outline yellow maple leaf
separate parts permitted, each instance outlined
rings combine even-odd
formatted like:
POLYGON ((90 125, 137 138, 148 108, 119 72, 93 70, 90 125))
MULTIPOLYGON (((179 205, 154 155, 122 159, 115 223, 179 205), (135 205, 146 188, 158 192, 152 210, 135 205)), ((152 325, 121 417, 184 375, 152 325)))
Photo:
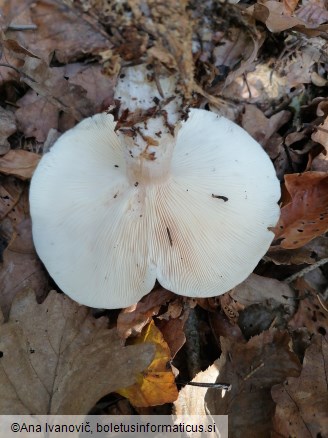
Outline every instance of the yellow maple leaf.
POLYGON ((162 333, 156 326, 152 320, 143 330, 140 337, 133 339, 133 345, 149 342, 155 344, 156 349, 155 357, 147 369, 137 375, 136 384, 116 391, 121 395, 129 399, 132 405, 139 407, 143 407, 154 406, 172 402, 176 400, 178 396, 178 391, 175 382, 175 378, 170 365, 171 354, 168 346, 163 337, 162 333))

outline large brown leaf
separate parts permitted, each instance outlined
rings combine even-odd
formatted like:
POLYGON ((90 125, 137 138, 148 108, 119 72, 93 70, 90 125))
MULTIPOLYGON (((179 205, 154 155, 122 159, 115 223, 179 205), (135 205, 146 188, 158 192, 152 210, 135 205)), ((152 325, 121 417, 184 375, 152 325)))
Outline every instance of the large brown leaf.
POLYGON ((37 304, 34 293, 30 290, 22 293, 14 301, 8 322, 0 326, 0 390, 1 394, 0 405, 0 414, 86 414, 100 398, 120 387, 129 386, 135 382, 135 375, 146 368, 154 356, 154 346, 149 343, 125 347, 120 340, 115 329, 108 330, 106 318, 93 319, 87 308, 74 302, 67 297, 51 291, 46 300, 41 304, 37 304))
POLYGON ((277 404, 275 414, 273 421, 274 427, 274 432, 271 436, 275 438, 300 437, 304 438, 323 437, 328 437, 328 417, 327 413, 328 403, 328 383, 327 379, 328 357, 328 341, 318 334, 313 340, 311 344, 306 351, 301 374, 299 377, 289 377, 285 383, 276 386, 272 388, 272 395, 274 400, 277 404))
POLYGON ((325 172, 307 172, 300 174, 291 174, 285 175, 285 186, 292 200, 282 207, 280 219, 274 230, 277 239, 282 239, 279 245, 283 248, 290 249, 301 247, 311 240, 327 231, 328 227, 328 174, 325 172))
POLYGON ((205 398, 208 410, 211 415, 229 415, 229 429, 233 438, 266 438, 270 436, 271 422, 274 406, 270 393, 272 385, 283 382, 287 376, 298 376, 301 368, 297 355, 290 349, 290 338, 287 332, 282 332, 271 329, 250 339, 247 344, 237 343, 232 339, 221 338, 222 355, 216 363, 219 373, 219 381, 232 384, 232 389, 222 397, 221 392, 216 389, 211 389, 207 391, 205 398))

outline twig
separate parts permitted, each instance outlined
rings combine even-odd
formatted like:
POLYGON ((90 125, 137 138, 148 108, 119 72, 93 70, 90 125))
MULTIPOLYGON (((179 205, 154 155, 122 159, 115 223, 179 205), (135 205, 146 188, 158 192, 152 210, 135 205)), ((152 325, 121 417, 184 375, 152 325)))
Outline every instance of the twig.
POLYGON ((32 30, 36 30, 37 28, 38 27, 34 24, 22 25, 15 24, 12 24, 8 25, 7 29, 13 31, 19 31, 32 30))
POLYGON ((17 68, 8 64, 6 64, 0 63, 0 67, 12 68, 15 71, 21 75, 27 78, 31 81, 35 83, 36 81, 31 77, 17 68))
POLYGON ((232 387, 232 385, 227 383, 221 383, 217 382, 213 383, 199 382, 192 382, 194 381, 186 382, 181 382, 181 381, 177 383, 180 384, 185 384, 191 386, 199 387, 212 388, 219 389, 223 389, 227 391, 230 391, 232 387))
POLYGON ((320 294, 316 294, 318 300, 323 309, 328 313, 328 309, 327 308, 322 301, 319 295, 320 294))
POLYGON ((288 284, 299 278, 303 277, 306 274, 317 268, 327 263, 328 263, 328 258, 323 258, 315 263, 297 272, 284 280, 284 282, 288 284))
POLYGON ((256 368, 251 371, 245 376, 243 380, 245 381, 247 380, 255 373, 260 369, 263 367, 264 367, 264 363, 262 361, 256 368))

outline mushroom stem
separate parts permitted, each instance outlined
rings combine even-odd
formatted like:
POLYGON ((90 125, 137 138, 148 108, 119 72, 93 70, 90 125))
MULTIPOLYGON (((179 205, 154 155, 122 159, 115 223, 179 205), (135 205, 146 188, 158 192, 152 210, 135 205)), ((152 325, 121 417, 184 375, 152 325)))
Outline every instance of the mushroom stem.
POLYGON ((133 138, 119 131, 119 136, 124 137, 122 140, 126 144, 125 153, 126 169, 128 178, 130 183, 136 186, 140 184, 162 184, 169 178, 173 151, 175 143, 174 137, 165 126, 165 122, 162 116, 155 119, 150 119, 144 124, 138 124, 136 132, 133 138))

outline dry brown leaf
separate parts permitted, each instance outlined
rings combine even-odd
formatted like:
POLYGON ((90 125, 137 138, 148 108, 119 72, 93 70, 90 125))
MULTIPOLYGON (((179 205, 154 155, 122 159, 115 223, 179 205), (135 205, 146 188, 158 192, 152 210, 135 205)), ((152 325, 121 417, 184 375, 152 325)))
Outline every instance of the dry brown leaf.
POLYGON ((262 34, 258 32, 257 34, 249 33, 252 40, 252 51, 246 59, 242 60, 239 67, 235 70, 229 73, 225 81, 225 87, 230 86, 237 77, 241 76, 255 67, 255 60, 258 54, 258 52, 264 42, 264 38, 262 34))
POLYGON ((16 132, 16 127, 15 118, 14 114, 10 111, 4 109, 4 108, 0 107, 0 155, 4 155, 5 154, 9 151, 10 147, 10 145, 7 139, 10 136, 15 132, 16 132))
POLYGON ((254 105, 245 105, 245 111, 242 117, 242 125, 245 130, 265 148, 268 141, 283 125, 287 123, 291 116, 291 112, 283 110, 269 118, 266 117, 261 110, 254 105))
POLYGON ((317 334, 312 340, 311 344, 306 351, 301 374, 299 377, 288 377, 287 381, 283 384, 272 387, 272 397, 277 404, 273 421, 273 431, 271 437, 276 438, 301 437, 303 438, 324 437, 328 437, 328 417, 327 413, 328 401, 328 383, 327 379, 328 357, 328 343, 326 339, 317 334))
MULTIPOLYGON (((62 63, 66 63, 74 61, 83 56, 87 53, 96 54, 101 50, 107 49, 111 46, 108 37, 98 24, 89 16, 81 14, 77 9, 69 7, 69 3, 58 2, 54 0, 43 0, 36 2, 29 1, 25 4, 20 0, 10 0, 7 4, 7 16, 17 17, 22 9, 28 10, 30 17, 31 22, 38 28, 32 32, 21 32, 19 35, 19 42, 30 51, 46 59, 54 52, 57 60, 62 63)), ((8 37, 17 38, 17 32, 9 31, 7 33, 8 37)), ((30 21, 19 21, 24 24, 30 21)))
POLYGON ((245 306, 251 306, 249 305, 260 303, 266 300, 273 300, 286 306, 293 309, 295 305, 294 301, 295 297, 295 293, 291 287, 284 283, 272 278, 263 277, 252 273, 246 280, 234 288, 230 293, 232 298, 245 306))
POLYGON ((56 106, 45 98, 39 95, 34 90, 29 90, 22 98, 17 101, 18 108, 15 113, 19 129, 23 133, 26 138, 33 137, 39 142, 42 143, 46 140, 49 130, 58 128, 58 118, 59 114, 58 107, 56 106))
POLYGON ((19 178, 23 180, 30 179, 40 159, 39 155, 29 151, 21 150, 10 150, 7 154, 0 158, 0 173, 7 175, 11 175, 19 178))
POLYGON ((120 386, 120 390, 115 391, 129 399, 132 405, 139 407, 144 407, 160 405, 172 402, 176 400, 178 396, 178 391, 175 382, 175 378, 173 373, 170 368, 171 353, 160 331, 155 325, 152 320, 151 323, 145 328, 139 337, 133 339, 133 345, 138 345, 150 342, 156 346, 156 350, 154 358, 148 367, 141 373, 136 376, 136 383, 131 386, 120 386))
POLYGON ((266 25, 271 32, 281 32, 288 29, 304 24, 301 20, 286 13, 285 9, 284 4, 274 0, 270 0, 262 4, 258 3, 251 7, 247 9, 256 19, 266 24, 266 25))
POLYGON ((294 28, 298 31, 312 37, 326 34, 327 30, 327 24, 320 24, 327 22, 325 11, 318 7, 308 5, 304 6, 305 10, 301 8, 291 15, 285 4, 274 0, 269 0, 264 3, 258 3, 248 8, 248 13, 258 20, 266 24, 266 25, 271 32, 282 32, 282 31, 294 28), (314 17, 310 16, 314 13, 314 17))
POLYGON ((289 174, 285 175, 285 186, 292 200, 282 207, 280 219, 274 230, 277 239, 281 239, 280 246, 286 249, 292 249, 301 247, 314 238, 323 234, 328 230, 328 174, 321 172, 307 172, 300 174, 289 174))
MULTIPOLYGON (((0 307, 5 317, 7 318, 13 300, 18 292, 27 288, 33 288, 37 293, 38 300, 43 297, 48 288, 48 276, 43 267, 35 251, 32 239, 31 222, 29 215, 28 192, 26 185, 22 183, 18 183, 12 180, 11 184, 7 184, 3 187, 7 187, 13 197, 8 204, 9 211, 6 212, 6 219, 10 225, 8 235, 9 244, 2 254, 2 259, 0 265, 0 307)), ((5 178, 10 182, 10 178, 5 178)))
POLYGON ((186 338, 184 330, 184 327, 189 315, 190 307, 184 304, 183 298, 179 297, 173 301, 169 302, 168 309, 165 313, 157 317, 156 322, 163 335, 164 339, 167 343, 169 347, 171 354, 173 359, 177 353, 182 347, 186 343, 186 338))
POLYGON ((70 83, 64 79, 62 69, 54 67, 50 68, 44 60, 26 57, 22 71, 26 74, 22 78, 31 88, 59 109, 73 115, 75 119, 79 121, 84 118, 94 113, 94 109, 92 104, 86 96, 87 92, 81 86, 70 83))
POLYGON ((221 308, 229 320, 232 325, 236 324, 238 320, 239 314, 240 311, 244 309, 244 306, 235 300, 230 293, 225 293, 219 297, 220 301, 221 308))
POLYGON ((328 303, 322 298, 318 297, 318 292, 311 287, 304 278, 298 278, 295 283, 295 287, 299 292, 299 305, 297 311, 293 317, 289 322, 289 327, 294 330, 300 329, 305 327, 311 334, 320 334, 324 336, 328 333, 328 313, 324 308, 324 307, 328 308, 328 303), (322 300, 320 304, 319 298, 322 300))
MULTIPOLYGON (((174 403, 174 414, 179 416, 182 415, 206 415, 207 413, 205 409, 205 396, 208 390, 208 387, 199 387, 190 385, 186 385, 185 387, 180 390, 178 399, 174 403)), ((215 363, 204 371, 197 374, 191 382, 204 383, 215 383, 218 379, 219 371, 215 363)), ((217 395, 220 396, 222 391, 217 391, 217 395)))
POLYGON ((327 23, 328 19, 328 13, 327 8, 324 2, 312 1, 306 4, 305 4, 298 9, 295 15, 305 23, 307 28, 315 28, 319 27, 322 23, 327 23))
POLYGON ((219 311, 214 312, 209 312, 208 316, 210 327, 216 341, 217 345, 221 348, 220 341, 221 337, 233 339, 236 342, 246 342, 245 338, 238 324, 232 324, 224 313, 219 311))
POLYGON ((296 8, 299 2, 299 0, 283 0, 284 10, 289 14, 291 14, 296 8))
POLYGON ((23 190, 23 183, 11 177, 9 177, 4 179, 1 183, 0 188, 0 221, 12 210, 19 200, 23 190))
POLYGON ((319 143, 325 148, 327 154, 328 152, 328 117, 326 117, 323 124, 320 125, 317 129, 317 131, 312 134, 312 140, 319 143))
POLYGON ((290 349, 290 338, 287 332, 281 332, 271 329, 251 339, 247 344, 237 343, 233 340, 221 338, 222 353, 220 359, 215 364, 219 372, 219 381, 232 384, 232 389, 222 397, 216 389, 209 389, 206 394, 205 401, 208 410, 211 415, 229 415, 229 429, 233 431, 233 437, 254 438, 266 438, 270 436, 271 424, 271 418, 274 410, 274 406, 270 392, 272 385, 283 382, 286 376, 299 376, 301 366, 297 357, 290 349))
POLYGON ((184 316, 181 318, 172 319, 168 320, 161 320, 157 321, 157 325, 161 331, 165 341, 167 343, 170 350, 172 359, 175 357, 178 352, 186 342, 186 337, 184 331, 184 327, 187 317, 187 312, 185 312, 184 316))
POLYGON ((137 304, 124 309, 119 314, 117 322, 117 330, 121 337, 125 339, 131 335, 135 335, 141 333, 142 329, 152 320, 152 316, 157 315, 161 306, 171 299, 174 295, 173 293, 161 287, 159 287, 140 300, 137 304))
POLYGON ((123 347, 115 329, 109 330, 106 318, 93 319, 87 308, 72 301, 67 297, 51 291, 43 304, 37 304, 34 293, 27 290, 19 295, 13 304, 8 322, 0 326, 0 346, 1 356, 0 385, 1 389, 0 414, 86 414, 100 398, 122 386, 131 385, 135 380, 135 374, 145 369, 153 358, 154 348, 151 344, 123 347))
POLYGON ((315 261, 313 250, 305 245, 304 247, 290 250, 286 249, 283 249, 279 247, 273 247, 267 252, 265 258, 273 262, 277 265, 294 265, 309 264, 313 264, 315 261))
POLYGON ((104 73, 102 67, 99 65, 92 65, 79 64, 68 64, 63 69, 63 75, 69 82, 71 84, 82 87, 87 92, 86 96, 92 104, 93 111, 96 113, 103 111, 113 104, 114 87, 116 80, 116 75, 111 75, 110 77, 104 73))

